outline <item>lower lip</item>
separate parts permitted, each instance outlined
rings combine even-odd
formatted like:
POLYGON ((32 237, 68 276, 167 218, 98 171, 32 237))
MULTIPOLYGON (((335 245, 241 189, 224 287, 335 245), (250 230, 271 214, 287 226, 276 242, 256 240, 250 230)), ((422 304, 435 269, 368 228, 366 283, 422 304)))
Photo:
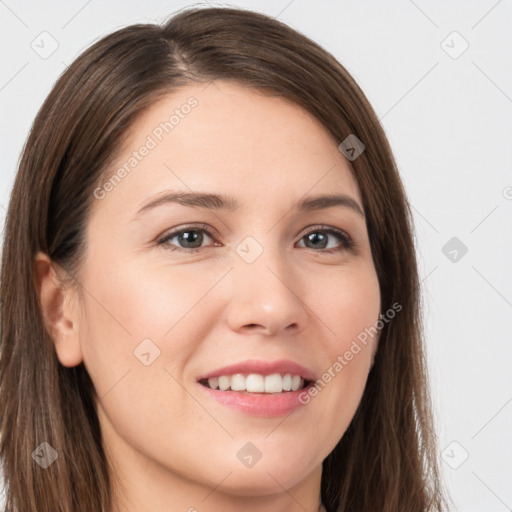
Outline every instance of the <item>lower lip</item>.
POLYGON ((206 394, 220 403, 227 406, 240 411, 248 415, 262 417, 279 417, 290 413, 307 404, 298 400, 301 394, 307 395, 307 387, 296 391, 288 391, 280 393, 248 393, 232 391, 223 391, 210 388, 198 383, 200 387, 206 394))

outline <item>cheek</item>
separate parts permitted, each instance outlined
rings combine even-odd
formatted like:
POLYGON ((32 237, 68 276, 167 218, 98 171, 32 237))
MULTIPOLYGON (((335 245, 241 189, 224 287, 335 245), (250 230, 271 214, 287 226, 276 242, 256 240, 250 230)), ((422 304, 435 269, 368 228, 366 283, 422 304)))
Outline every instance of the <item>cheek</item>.
POLYGON ((88 305, 87 316, 89 326, 94 330, 100 339, 110 339, 109 348, 114 349, 118 348, 124 351, 127 347, 132 349, 145 338, 153 339, 157 343, 167 339, 178 324, 195 306, 211 285, 207 279, 194 279, 189 273, 180 271, 176 268, 167 269, 161 263, 155 270, 149 265, 130 264, 128 263, 116 265, 114 270, 104 270, 106 266, 97 265, 97 272, 92 271, 86 285, 94 293, 87 296, 88 305))
POLYGON ((379 331, 375 327, 379 319, 380 309, 380 290, 377 276, 372 266, 352 272, 345 272, 336 279, 331 279, 328 288, 328 293, 315 299, 318 309, 314 309, 324 326, 324 348, 323 366, 320 372, 315 386, 303 395, 302 399, 316 404, 318 416, 325 427, 325 434, 334 445, 341 437, 351 421, 363 394, 370 367, 372 354, 378 341, 379 331))
POLYGON ((92 380, 100 402, 99 409, 105 425, 112 425, 121 437, 143 450, 143 432, 147 429, 156 443, 165 443, 184 421, 198 412, 193 409, 194 404, 186 400, 181 385, 183 368, 196 349, 195 340, 201 338, 196 332, 190 329, 191 325, 187 312, 191 311, 204 292, 199 283, 183 282, 179 279, 162 279, 162 275, 157 276, 146 268, 142 271, 132 268, 131 272, 119 266, 114 274, 90 273, 96 277, 88 280, 86 286, 91 293, 86 295, 84 317, 80 333, 85 366, 92 380))
POLYGON ((364 334, 371 327, 375 325, 379 317, 380 309, 380 289, 378 279, 373 266, 362 265, 354 270, 340 271, 340 276, 332 276, 326 281, 323 291, 318 287, 314 301, 315 311, 325 328, 328 351, 333 359, 350 348, 352 341, 359 339, 361 347, 372 345, 372 340, 369 335, 365 341, 364 334))
POLYGON ((140 379, 143 384, 149 374, 162 373, 168 382, 169 378, 163 369, 181 365, 194 350, 194 346, 191 342, 194 333, 183 334, 183 326, 187 325, 187 315, 205 292, 199 283, 184 282, 178 278, 178 273, 174 272, 175 279, 161 279, 163 275, 133 266, 128 268, 121 265, 104 272, 105 266, 97 265, 96 271, 91 271, 84 287, 91 292, 85 294, 84 316, 80 326, 80 334, 84 363, 92 379, 100 397, 111 389, 127 375, 126 380, 140 379))

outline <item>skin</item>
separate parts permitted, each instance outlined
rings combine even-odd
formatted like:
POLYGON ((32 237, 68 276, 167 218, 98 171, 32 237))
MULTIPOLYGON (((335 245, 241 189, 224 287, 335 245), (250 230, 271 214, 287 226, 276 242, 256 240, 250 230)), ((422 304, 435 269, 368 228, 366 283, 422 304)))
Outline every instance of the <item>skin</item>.
POLYGON ((109 175, 124 164, 161 122, 193 96, 199 103, 103 200, 95 199, 87 230, 87 255, 80 273, 81 297, 72 289, 59 289, 58 271, 42 252, 36 256, 41 301, 53 332, 57 355, 62 365, 71 366, 84 362, 99 396, 98 413, 109 461, 119 477, 113 511, 288 512, 318 510, 322 463, 346 431, 362 396, 378 338, 373 338, 309 403, 285 417, 257 418, 229 408, 202 394, 196 379, 211 370, 247 359, 290 359, 311 369, 319 379, 365 328, 374 325, 380 313, 379 285, 370 249, 365 219, 350 208, 338 206, 306 213, 293 212, 293 205, 306 195, 345 193, 362 206, 360 192, 337 142, 316 119, 296 105, 281 98, 266 97, 232 82, 220 81, 186 87, 159 100, 136 121, 109 175), (152 196, 168 190, 220 193, 235 197, 242 205, 235 213, 168 203, 131 219, 152 196), (157 247, 156 240, 186 224, 207 225, 215 232, 212 238, 204 232, 199 251, 191 254, 177 236, 157 247), (305 234, 325 233, 316 224, 345 231, 357 245, 356 251, 347 250, 335 235, 328 235, 328 247, 309 242, 305 234), (263 253, 250 264, 238 255, 235 248, 249 235, 261 245, 263 253), (148 367, 133 355, 137 345, 149 337, 161 353, 148 367), (252 468, 243 466, 236 454, 247 442, 253 443, 263 456, 252 468))

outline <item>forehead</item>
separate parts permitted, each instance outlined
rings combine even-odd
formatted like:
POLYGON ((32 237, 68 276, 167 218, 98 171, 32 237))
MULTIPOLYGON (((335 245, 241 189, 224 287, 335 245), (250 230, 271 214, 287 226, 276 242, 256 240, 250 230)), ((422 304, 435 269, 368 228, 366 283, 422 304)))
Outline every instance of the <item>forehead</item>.
POLYGON ((121 179, 117 179, 102 203, 118 210, 135 211, 147 197, 166 190, 217 192, 238 197, 241 204, 257 202, 261 205, 278 200, 284 205, 286 201, 295 202, 308 193, 346 193, 360 201, 359 191, 348 162, 338 149, 338 143, 317 119, 299 106, 281 97, 267 96, 233 82, 217 81, 207 84, 196 84, 184 87, 160 99, 145 111, 130 128, 120 153, 107 172, 107 177, 122 174, 121 179))

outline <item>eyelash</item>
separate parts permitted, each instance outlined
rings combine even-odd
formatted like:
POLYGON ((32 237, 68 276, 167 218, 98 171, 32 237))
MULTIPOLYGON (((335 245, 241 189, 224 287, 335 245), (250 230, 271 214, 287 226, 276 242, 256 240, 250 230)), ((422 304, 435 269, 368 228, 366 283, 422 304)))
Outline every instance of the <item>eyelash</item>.
MULTIPOLYGON (((341 243, 341 247, 333 249, 311 249, 317 252, 332 253, 336 253, 343 250, 352 251, 356 248, 356 244, 350 236, 344 232, 335 228, 319 225, 315 226, 312 226, 310 231, 303 235, 300 240, 304 238, 308 235, 316 232, 320 232, 336 236, 341 243)), ((185 226, 178 230, 172 232, 165 235, 156 242, 156 246, 162 246, 164 249, 172 252, 177 251, 187 253, 194 253, 204 249, 206 247, 192 248, 168 247, 166 243, 176 236, 190 231, 201 232, 205 232, 210 238, 214 239, 214 233, 205 224, 201 226, 185 226)))

